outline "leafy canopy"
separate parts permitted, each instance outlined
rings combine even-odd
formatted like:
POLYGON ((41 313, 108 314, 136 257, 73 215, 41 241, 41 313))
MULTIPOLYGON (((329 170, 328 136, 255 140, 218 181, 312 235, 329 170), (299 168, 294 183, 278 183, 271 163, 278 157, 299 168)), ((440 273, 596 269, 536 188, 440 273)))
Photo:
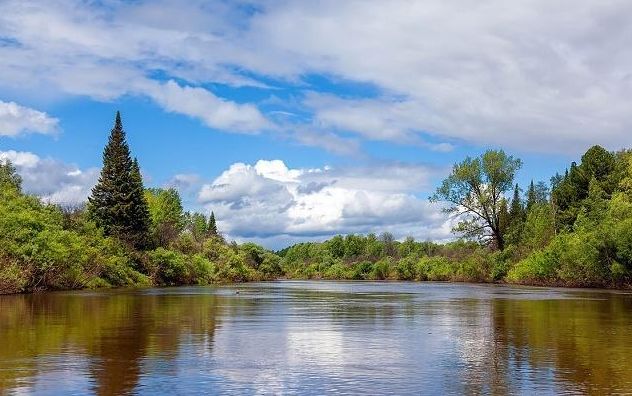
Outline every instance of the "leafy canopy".
POLYGON ((460 163, 454 165, 452 172, 442 183, 430 200, 434 202, 444 201, 450 204, 443 211, 458 216, 461 220, 453 230, 469 238, 476 238, 492 242, 501 250, 504 246, 504 237, 500 218, 502 199, 505 193, 511 190, 516 172, 521 166, 522 162, 500 150, 489 150, 480 156, 475 158, 468 157, 460 163))

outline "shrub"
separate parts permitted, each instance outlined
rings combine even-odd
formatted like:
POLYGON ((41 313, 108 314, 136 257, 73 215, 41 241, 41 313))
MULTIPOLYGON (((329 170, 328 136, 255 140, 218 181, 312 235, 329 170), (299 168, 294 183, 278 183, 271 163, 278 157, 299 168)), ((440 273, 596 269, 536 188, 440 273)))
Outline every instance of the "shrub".
POLYGON ((395 268, 398 279, 403 280, 413 280, 417 277, 416 267, 415 265, 417 260, 413 257, 405 257, 400 259, 397 264, 395 268))
POLYGON ((534 251, 531 255, 517 263, 507 274, 507 280, 511 282, 526 284, 544 284, 552 281, 555 276, 557 265, 557 259, 551 251, 534 251))
POLYGON ((388 279, 390 275, 390 268, 391 264, 390 259, 384 259, 380 260, 373 264, 370 276, 371 279, 380 280, 388 279))
POLYGON ((352 272, 352 279, 359 280, 369 279, 371 273, 373 268, 373 264, 369 261, 363 261, 354 264, 352 272))
POLYGON ((353 275, 349 272, 349 267, 343 264, 341 260, 336 260, 333 264, 328 267, 323 274, 326 279, 350 279, 353 275))
POLYGON ((173 285, 184 284, 189 283, 192 277, 191 268, 187 265, 188 257, 180 252, 165 249, 161 247, 149 253, 150 259, 158 269, 157 274, 160 284, 173 285))
POLYGON ((437 256, 429 257, 427 256, 422 258, 417 262, 416 269, 418 280, 443 281, 451 280, 455 273, 455 269, 453 264, 448 258, 441 256, 437 256))
POLYGON ((195 254, 190 258, 191 268, 191 274, 193 282, 199 285, 206 285, 210 284, 216 280, 215 273, 216 275, 216 268, 214 264, 201 254, 195 254))

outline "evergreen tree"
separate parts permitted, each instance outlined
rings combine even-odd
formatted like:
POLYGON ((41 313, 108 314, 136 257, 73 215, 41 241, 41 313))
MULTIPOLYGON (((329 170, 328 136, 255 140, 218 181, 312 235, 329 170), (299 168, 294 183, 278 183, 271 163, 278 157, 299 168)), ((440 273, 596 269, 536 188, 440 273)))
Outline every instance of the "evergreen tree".
POLYGON ((526 210, 527 214, 529 211, 537 201, 537 195, 535 185, 533 179, 530 184, 527 193, 526 210))
POLYGON ((535 184, 534 191, 535 199, 535 203, 542 204, 546 204, 549 200, 549 189, 548 185, 544 182, 543 181, 539 181, 539 182, 535 184))
POLYGON ((208 234, 213 237, 219 236, 219 233, 217 228, 215 216, 213 210, 210 215, 207 230, 208 234))
POLYGON ((509 213, 510 221, 512 225, 522 222, 524 218, 524 210, 520 196, 520 189, 518 184, 516 184, 514 190, 513 196, 509 213))
POLYGON ((521 238, 521 235, 525 219, 525 208, 523 205, 521 198, 521 191, 518 184, 516 184, 514 190, 508 214, 508 219, 506 223, 507 231, 506 241, 510 244, 518 244, 521 238))
POLYGON ((132 161, 128 144, 127 145, 119 111, 117 112, 114 127, 111 131, 103 156, 103 166, 98 182, 92 190, 92 193, 88 200, 88 209, 90 216, 98 226, 104 230, 105 234, 117 237, 123 241, 137 248, 141 248, 145 246, 148 239, 149 217, 146 203, 144 199, 142 181, 137 161, 132 161))
POLYGON ((130 221, 132 232, 130 236, 130 240, 136 248, 141 249, 148 247, 151 223, 149 208, 144 195, 144 187, 138 161, 134 158, 130 174, 131 194, 130 200, 131 204, 131 214, 130 221))

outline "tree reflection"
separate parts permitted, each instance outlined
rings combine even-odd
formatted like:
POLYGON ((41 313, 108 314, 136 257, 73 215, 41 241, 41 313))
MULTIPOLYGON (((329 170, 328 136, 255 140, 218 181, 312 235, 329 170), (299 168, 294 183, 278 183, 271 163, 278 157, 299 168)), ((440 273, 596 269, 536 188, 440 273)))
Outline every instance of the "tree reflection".
POLYGON ((0 391, 32 386, 41 370, 41 360, 52 357, 73 358, 78 354, 85 355, 90 366, 86 368, 93 383, 93 391, 100 395, 125 394, 134 390, 142 373, 144 359, 152 357, 167 361, 172 360, 178 355, 181 341, 186 336, 200 337, 206 347, 211 348, 216 329, 219 325, 219 297, 211 294, 168 296, 119 291, 118 293, 84 293, 7 296, 0 298, 0 338, 3 346, 0 350, 0 391))
POLYGON ((493 317, 495 345, 494 350, 502 354, 498 360, 506 365, 513 381, 528 379, 537 373, 548 374, 561 388, 570 389, 584 393, 615 393, 632 389, 632 366, 628 362, 632 352, 632 341, 628 333, 632 323, 632 298, 614 294, 593 294, 582 293, 580 298, 541 300, 493 299, 493 317))

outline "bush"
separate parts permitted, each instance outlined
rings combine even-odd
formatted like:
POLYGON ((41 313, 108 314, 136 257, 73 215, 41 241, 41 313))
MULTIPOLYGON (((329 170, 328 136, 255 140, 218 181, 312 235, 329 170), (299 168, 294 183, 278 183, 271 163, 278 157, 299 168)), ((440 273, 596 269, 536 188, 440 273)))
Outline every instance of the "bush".
POLYGON ((1 283, 15 283, 11 291, 28 291, 52 289, 68 289, 81 288, 96 284, 119 285, 132 285, 146 281, 133 267, 124 249, 120 243, 104 236, 96 226, 80 215, 74 216, 71 222, 65 222, 63 214, 59 208, 43 204, 33 197, 26 196, 13 189, 0 189, 0 271, 1 283), (69 228, 63 229, 65 223, 69 228))
POLYGON ((396 273, 398 279, 403 280, 414 280, 417 275, 416 267, 415 265, 417 260, 413 257, 405 257, 400 259, 397 264, 395 268, 396 273))
POLYGON ((349 270, 349 267, 343 264, 341 260, 337 260, 325 270, 324 274, 324 278, 329 279, 348 279, 354 276, 349 270))
POLYGON ((376 280, 381 280, 388 279, 390 275, 390 269, 391 263, 390 259, 385 258, 376 262, 373 266, 371 273, 370 278, 376 280))
POLYGON ((191 283, 192 277, 190 265, 187 264, 188 260, 187 256, 179 252, 165 249, 161 247, 153 251, 149 252, 150 259, 157 269, 157 276, 160 283, 166 285, 174 285, 191 283))
POLYGON ((511 282, 523 284, 545 284, 553 281, 554 279, 557 267, 557 259, 551 251, 535 251, 525 259, 517 263, 507 274, 507 280, 511 282))
POLYGON ((263 259, 258 269, 262 274, 265 278, 270 279, 276 277, 281 276, 283 272, 281 266, 281 258, 275 254, 269 252, 265 252, 263 259))
POLYGON ((373 264, 369 261, 363 261, 354 264, 352 271, 352 279, 358 280, 362 280, 369 279, 371 273, 373 269, 373 264))
POLYGON ((419 280, 442 281, 450 280, 455 275, 455 269, 453 264, 448 258, 441 256, 437 256, 429 257, 427 256, 422 258, 417 262, 416 269, 417 276, 419 280))
POLYGON ((216 279, 216 268, 214 264, 201 254, 195 254, 190 258, 191 268, 192 281, 196 284, 201 285, 207 285, 213 283, 216 279))

